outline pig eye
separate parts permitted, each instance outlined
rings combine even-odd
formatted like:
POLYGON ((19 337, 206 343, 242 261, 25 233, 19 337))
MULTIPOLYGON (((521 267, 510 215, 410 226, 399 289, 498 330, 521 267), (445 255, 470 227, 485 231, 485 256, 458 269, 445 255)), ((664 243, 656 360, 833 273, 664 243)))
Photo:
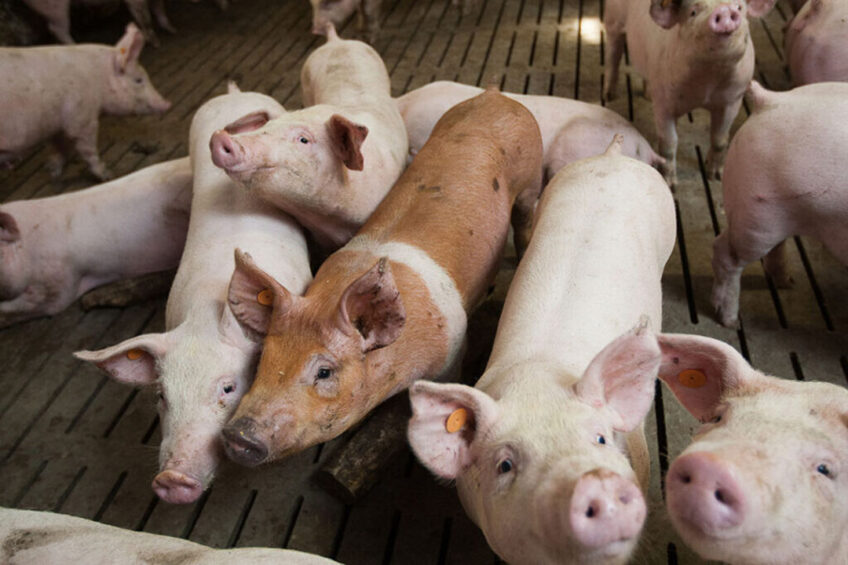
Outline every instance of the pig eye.
POLYGON ((143 84, 143 78, 139 77, 135 79, 134 78, 134 82, 139 85, 143 84))
POLYGON ((723 416, 719 415, 710 420, 711 423, 717 423, 721 422, 723 416))
POLYGON ((598 444, 605 445, 606 443, 606 439, 604 435, 600 434, 599 433, 596 437, 596 440, 598 444))
POLYGON ((235 391, 235 385, 233 384, 229 384, 224 386, 223 391, 226 394, 230 394, 235 391))
POLYGON ((697 15, 697 10, 693 9, 690 14, 691 17, 693 17, 697 15))
POLYGON ((299 142, 303 144, 308 144, 309 142, 309 141, 306 137, 302 136, 299 138, 299 142))
POLYGON ((819 464, 817 468, 816 467, 817 472, 827 477, 831 478, 831 474, 832 475, 830 470, 826 464, 819 464))
POLYGON ((506 458, 499 463, 497 468, 499 474, 504 474, 508 473, 512 471, 514 467, 512 460, 508 458, 506 458))
POLYGON ((331 369, 327 367, 322 367, 320 368, 319 368, 316 374, 316 378, 320 380, 326 379, 330 377, 332 374, 332 369, 331 369))

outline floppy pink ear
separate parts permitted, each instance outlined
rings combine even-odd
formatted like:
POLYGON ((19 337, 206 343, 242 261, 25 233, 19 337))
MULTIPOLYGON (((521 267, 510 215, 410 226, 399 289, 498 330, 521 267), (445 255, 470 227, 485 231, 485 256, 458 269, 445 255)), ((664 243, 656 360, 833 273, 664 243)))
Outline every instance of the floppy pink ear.
POLYGON ((144 45, 145 40, 143 35, 139 29, 135 24, 131 23, 127 26, 125 33, 116 45, 114 64, 116 72, 122 74, 130 64, 134 64, 137 60, 144 45))
POLYGON ((681 0, 652 0, 650 8, 650 14, 652 19, 659 25, 665 29, 669 29, 679 22, 680 10, 680 4, 681 0))
POLYGON ((363 353, 389 345, 398 339, 405 323, 406 315, 402 299, 393 277, 387 258, 383 257, 367 272, 361 276, 346 289, 340 301, 340 319, 343 326, 359 332, 364 340, 363 353))
POLYGON ((776 4, 776 0, 747 0, 748 7, 747 12, 748 16, 758 18, 765 16, 774 6, 776 4))
POLYGON ((413 414, 408 425, 408 439, 413 450, 421 462, 432 472, 442 478, 453 479, 472 462, 470 447, 476 437, 492 425, 497 417, 498 408, 494 399, 476 388, 458 384, 444 384, 418 380, 409 391, 413 414))
POLYGON ((364 166, 364 157, 360 149, 368 134, 368 129, 365 125, 356 124, 339 114, 333 114, 330 119, 328 125, 332 147, 335 154, 344 164, 348 169, 362 171, 364 166))
POLYGON ((577 397, 593 406, 610 408, 617 419, 612 425, 616 430, 626 432, 635 429, 647 415, 654 397, 654 385, 660 362, 660 351, 655 335, 644 326, 639 326, 613 341, 595 356, 581 378, 574 386, 577 397))
POLYGON ((224 129, 227 133, 234 135, 259 129, 272 119, 268 111, 257 111, 246 115, 227 125, 224 129))
POLYGON ((81 360, 91 362, 108 373, 115 381, 133 386, 141 386, 153 384, 158 378, 156 363, 167 353, 168 345, 166 334, 154 333, 139 336, 129 339, 110 347, 96 351, 83 350, 74 353, 75 357, 81 360))
POLYGON ((235 253, 235 269, 230 282, 228 293, 229 307, 240 324, 260 336, 267 334, 273 313, 281 314, 287 311, 291 306, 292 298, 289 292, 271 276, 257 266, 249 254, 236 248, 235 253))
POLYGON ((744 358, 731 346, 723 342, 707 337, 682 334, 660 334, 658 338, 662 352, 662 363, 660 367, 659 376, 672 391, 687 411, 700 421, 707 421, 711 418, 725 391, 736 389, 754 378, 756 374, 744 358))
POLYGON ((20 231, 17 223, 14 217, 10 214, 0 210, 0 242, 13 243, 20 240, 20 231))

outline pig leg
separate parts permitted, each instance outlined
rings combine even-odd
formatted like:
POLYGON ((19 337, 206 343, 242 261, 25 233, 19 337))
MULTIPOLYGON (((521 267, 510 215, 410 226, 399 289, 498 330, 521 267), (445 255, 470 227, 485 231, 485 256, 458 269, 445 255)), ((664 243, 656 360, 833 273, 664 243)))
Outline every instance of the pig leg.
POLYGON ((705 165, 707 178, 720 180, 722 170, 727 151, 730 128, 741 106, 741 99, 734 103, 716 108, 710 109, 711 119, 710 128, 711 146, 707 156, 705 165))
POLYGON ((164 0, 152 0, 151 6, 151 10, 157 22, 161 28, 171 33, 176 33, 176 28, 171 23, 168 18, 166 11, 165 12, 164 0))
POLYGON ((150 11, 148 5, 147 0, 124 0, 133 18, 141 29, 145 38, 154 46, 159 47, 160 43, 153 27, 150 11))
POLYGON ((64 135, 60 134, 51 139, 53 150, 47 160, 47 169, 50 175, 54 179, 60 179, 65 165, 71 154, 72 149, 72 145, 64 135))
POLYGON ((373 45, 377 39, 380 29, 380 9, 382 0, 362 0, 360 11, 361 19, 361 28, 368 40, 368 43, 373 45))
POLYGON ((89 120, 81 119, 79 124, 75 124, 70 130, 65 132, 68 137, 73 140, 76 150, 89 166, 91 173, 100 180, 105 181, 111 178, 111 173, 109 172, 99 156, 97 147, 98 121, 96 116, 89 120))
POLYGON ((713 248, 714 253, 712 263, 714 274, 714 282, 712 292, 712 303, 715 308, 718 319, 724 326, 731 327, 737 324, 741 275, 745 266, 759 259, 783 241, 787 234, 750 222, 731 223, 716 239, 713 248))
POLYGON ((609 101, 614 100, 617 94, 618 72, 619 74, 620 61, 624 51, 625 41, 625 37, 623 33, 610 31, 607 35, 607 57, 604 72, 604 88, 603 95, 605 100, 609 101))
POLYGON ((676 118, 672 116, 666 115, 657 110, 657 104, 655 104, 654 114, 656 131, 658 136, 659 152, 662 157, 666 159, 665 170, 662 172, 668 185, 673 188, 677 185, 676 160, 676 156, 678 141, 678 137, 676 129, 676 118))
POLYGON ((794 281, 786 265, 786 253, 785 248, 786 240, 784 240, 767 253, 763 261, 764 268, 778 288, 790 288, 794 285, 794 281))

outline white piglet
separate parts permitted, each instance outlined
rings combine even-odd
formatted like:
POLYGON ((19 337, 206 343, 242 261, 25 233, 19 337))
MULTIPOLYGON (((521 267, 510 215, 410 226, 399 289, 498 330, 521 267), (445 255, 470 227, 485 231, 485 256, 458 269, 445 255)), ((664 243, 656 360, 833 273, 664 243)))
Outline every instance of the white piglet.
POLYGON ((666 501, 671 521, 685 542, 704 558, 740 565, 848 564, 848 392, 844 387, 822 382, 800 382, 767 376, 751 367, 737 351, 725 343, 702 336, 662 333, 659 338, 663 359, 659 375, 685 408, 703 424, 681 455, 674 460, 666 476, 666 501))
POLYGON ((728 145, 730 128, 740 108, 744 92, 753 75, 754 67, 754 49, 749 30, 748 17, 762 17, 773 7, 775 0, 610 0, 605 4, 604 23, 607 34, 607 56, 604 75, 604 97, 609 100, 615 95, 618 79, 618 66, 626 44, 631 63, 647 80, 646 91, 651 97, 660 154, 667 160, 666 179, 672 187, 677 183, 676 158, 678 141, 675 120, 698 107, 710 111, 710 147, 706 160, 707 175, 711 177, 719 177, 728 145))
POLYGON ((284 112, 282 106, 263 94, 235 92, 208 100, 195 114, 190 131, 190 147, 194 178, 194 192, 186 246, 166 307, 166 332, 142 335, 102 350, 77 352, 79 358, 95 363, 118 381, 132 385, 154 385, 158 388, 163 440, 160 450, 160 471, 153 482, 154 491, 167 502, 191 503, 209 486, 223 453, 219 441, 220 431, 251 384, 261 344, 245 334, 227 306, 228 285, 234 269, 234 248, 239 247, 253 255, 273 276, 300 295, 311 279, 305 238, 299 226, 292 219, 234 186, 233 182, 210 161, 209 140, 215 130, 250 112, 265 112, 274 117, 284 112))
POLYGON ((462 504, 500 557, 513 564, 574 563, 625 563, 636 546, 647 511, 643 493, 649 480, 650 464, 642 422, 652 403, 660 354, 653 332, 661 323, 661 274, 674 242, 675 220, 672 198, 660 174, 645 164, 621 155, 621 136, 617 136, 604 155, 568 164, 547 185, 537 208, 533 236, 510 287, 486 371, 475 387, 418 381, 410 390, 413 414, 407 435, 418 458, 439 477, 455 480, 462 504))
POLYGON ((121 279, 174 268, 179 262, 187 233, 191 200, 192 172, 188 157, 147 167, 124 177, 83 190, 40 199, 16 201, 0 205, 0 327, 31 318, 58 313, 91 288, 121 279))
POLYGON ((44 141, 51 141, 55 150, 48 163, 51 174, 58 178, 73 147, 87 163, 92 174, 103 181, 111 176, 98 154, 97 141, 100 114, 121 115, 163 113, 172 105, 157 92, 138 60, 145 39, 134 24, 129 24, 124 35, 115 46, 86 44, 82 45, 15 48, 0 48, 0 97, 4 116, 0 123, 0 166, 11 166, 28 150, 44 141))
POLYGON ((332 251, 347 242, 371 214, 398 178, 405 165, 408 145, 404 123, 391 97, 389 77, 384 63, 373 48, 359 41, 341 40, 330 25, 327 42, 310 55, 302 68, 301 80, 304 109, 284 114, 274 119, 259 112, 240 120, 238 128, 228 127, 214 135, 211 143, 214 162, 247 190, 295 217, 326 251, 332 251))

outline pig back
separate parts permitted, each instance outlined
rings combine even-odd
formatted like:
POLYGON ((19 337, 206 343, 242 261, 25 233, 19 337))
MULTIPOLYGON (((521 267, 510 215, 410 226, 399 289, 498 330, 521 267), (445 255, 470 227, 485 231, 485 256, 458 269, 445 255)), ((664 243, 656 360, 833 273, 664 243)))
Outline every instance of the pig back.
POLYGON ((431 137, 362 229, 377 240, 403 242, 421 248, 453 278, 462 296, 465 309, 471 308, 481 296, 495 272, 507 237, 511 208, 517 196, 526 190, 538 191, 541 181, 542 145, 538 127, 531 113, 520 104, 495 92, 487 92, 451 108, 437 124, 431 137))
POLYGON ((675 236, 675 217, 672 197, 661 176, 650 166, 629 157, 607 154, 573 163, 562 169, 546 186, 538 206, 530 244, 518 267, 507 296, 488 367, 511 364, 525 360, 549 360, 577 375, 582 374, 594 356, 614 339, 639 323, 641 316, 648 316, 653 331, 659 331, 661 322, 661 275, 672 248, 675 236))

